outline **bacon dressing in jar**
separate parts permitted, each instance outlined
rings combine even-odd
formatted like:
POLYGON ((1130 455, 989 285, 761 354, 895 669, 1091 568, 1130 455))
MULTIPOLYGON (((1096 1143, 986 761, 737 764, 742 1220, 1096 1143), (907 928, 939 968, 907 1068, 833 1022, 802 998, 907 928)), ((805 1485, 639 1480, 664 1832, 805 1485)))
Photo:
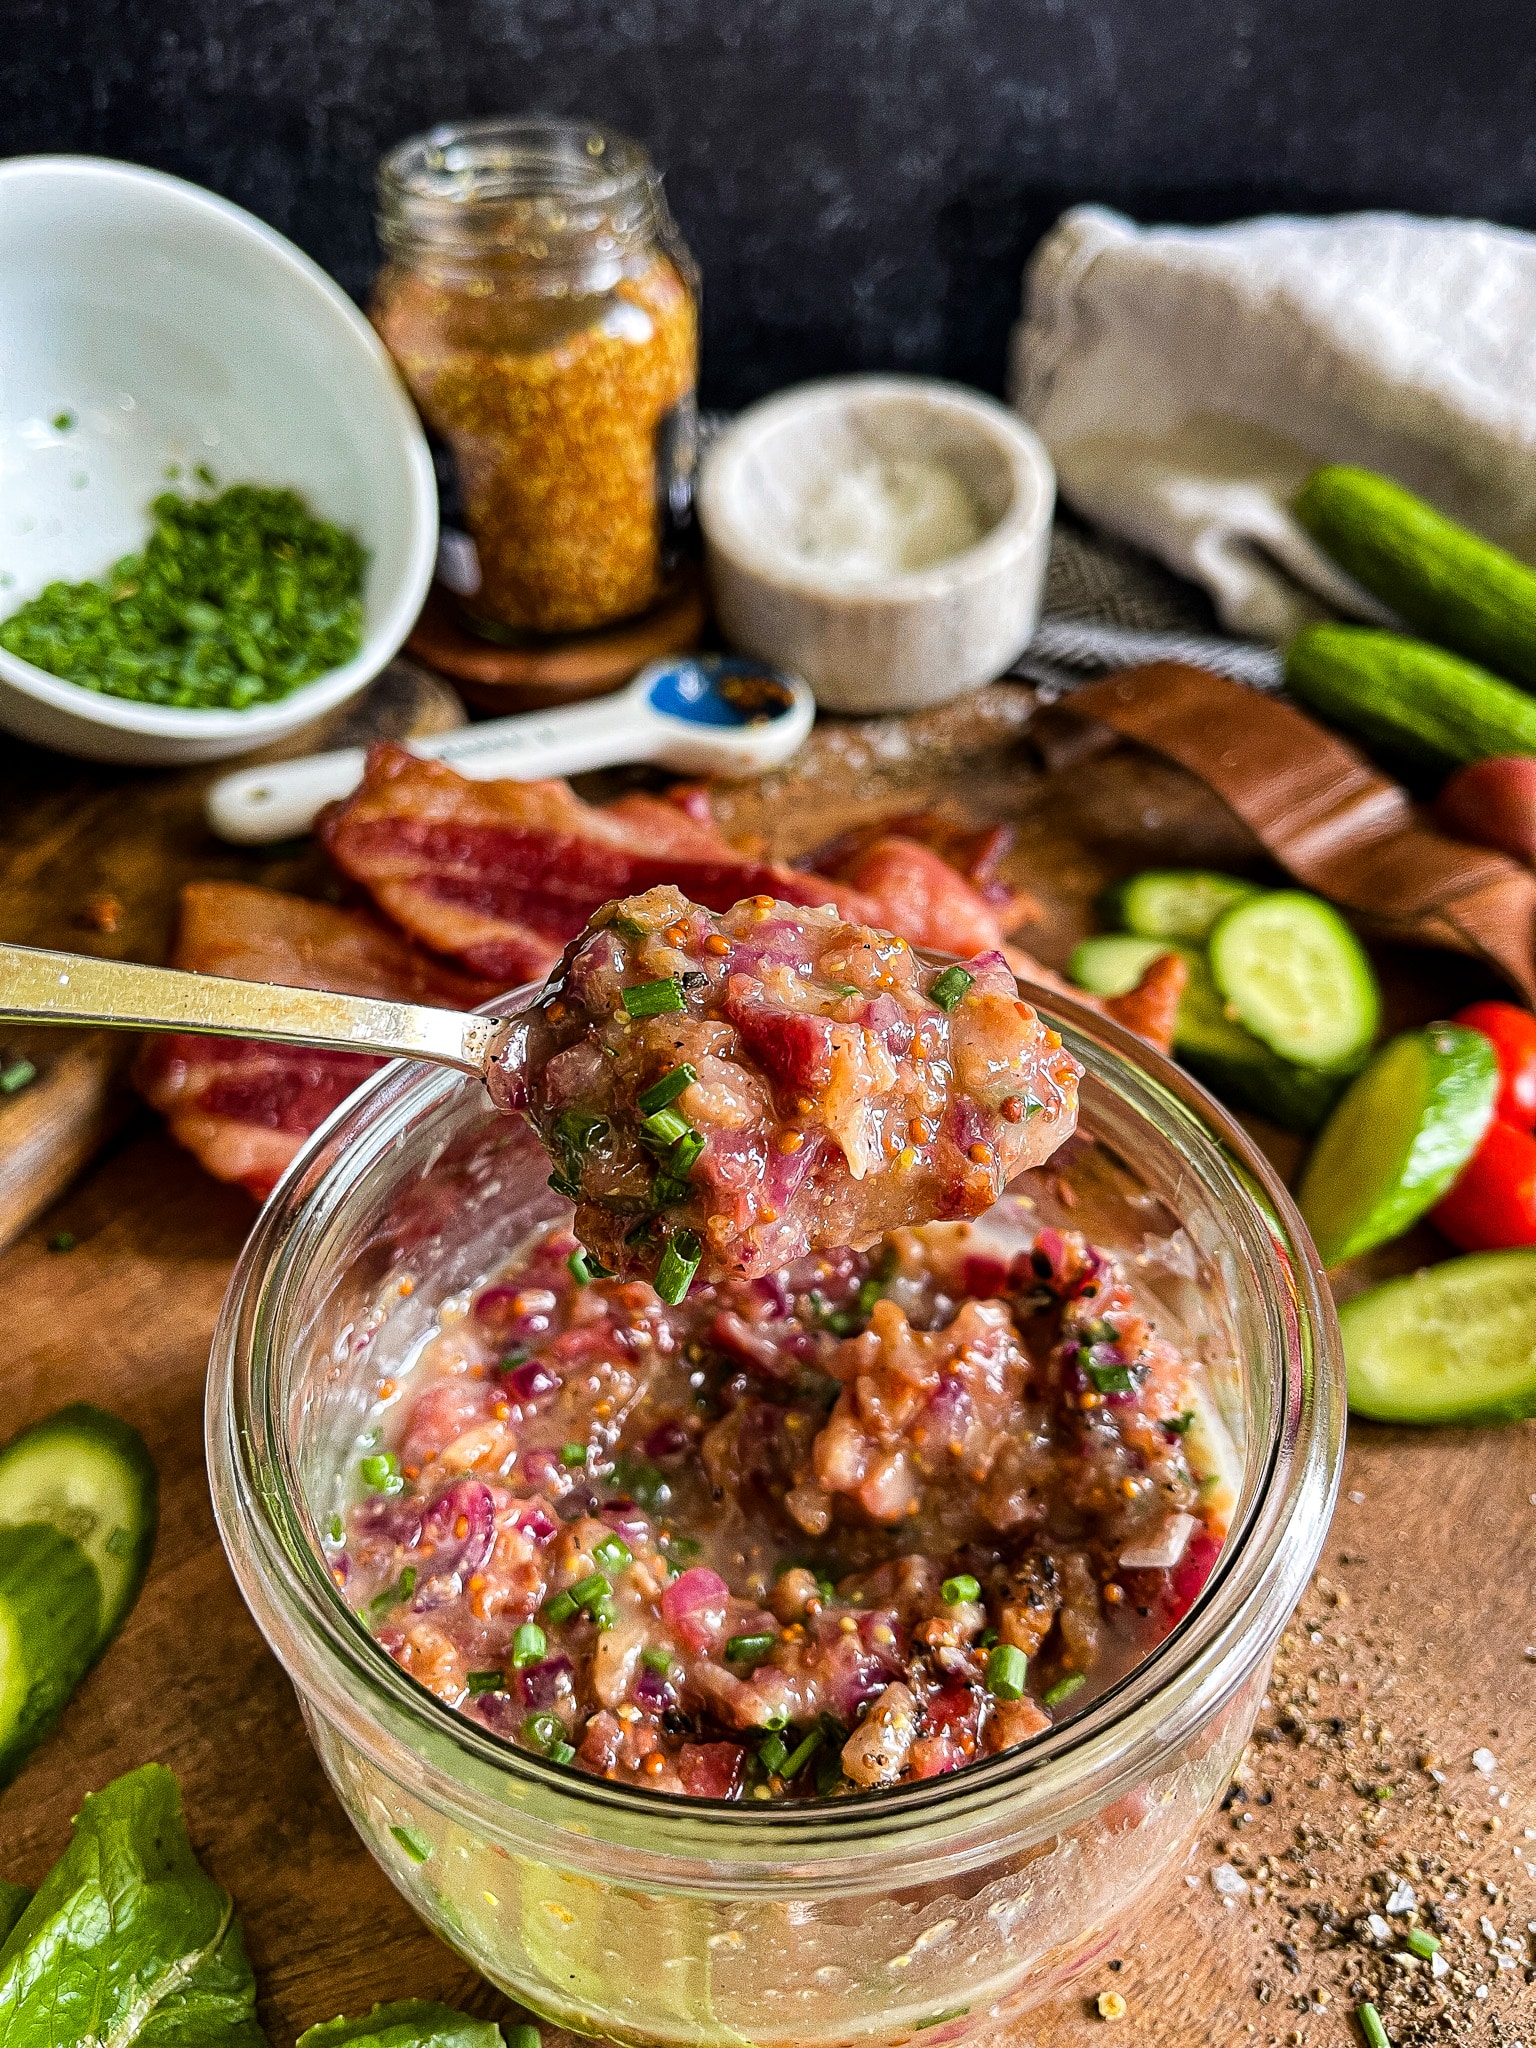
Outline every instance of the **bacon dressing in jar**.
POLYGON ((698 358, 698 274, 665 206, 658 176, 644 151, 623 137, 570 122, 498 120, 441 127, 398 146, 379 167, 379 228, 387 255, 370 311, 436 441, 450 520, 455 490, 466 529, 442 558, 467 624, 495 639, 596 629, 645 611, 664 594, 676 536, 690 509, 698 358))

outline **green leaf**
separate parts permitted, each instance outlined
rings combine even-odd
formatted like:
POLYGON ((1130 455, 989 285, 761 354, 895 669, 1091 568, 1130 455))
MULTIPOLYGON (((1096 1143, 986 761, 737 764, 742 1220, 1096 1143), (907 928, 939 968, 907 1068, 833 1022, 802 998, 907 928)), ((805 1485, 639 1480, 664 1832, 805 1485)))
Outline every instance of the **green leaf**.
POLYGON ((83 1799, 72 1841, 16 1923, 0 1952, 0 2048, 267 2048, 255 2016, 255 1986, 232 1901, 204 1872, 192 1852, 182 1820, 178 1782, 168 1769, 151 1763, 83 1799))
POLYGON ((411 2000, 376 2006, 367 2017, 351 2020, 341 2018, 312 2027, 299 2038, 299 2048, 388 2048, 504 2048, 502 2030, 492 2022, 475 2019, 438 2003, 411 2000))
POLYGON ((0 1949, 33 1896, 29 1887, 0 1880, 0 1949))

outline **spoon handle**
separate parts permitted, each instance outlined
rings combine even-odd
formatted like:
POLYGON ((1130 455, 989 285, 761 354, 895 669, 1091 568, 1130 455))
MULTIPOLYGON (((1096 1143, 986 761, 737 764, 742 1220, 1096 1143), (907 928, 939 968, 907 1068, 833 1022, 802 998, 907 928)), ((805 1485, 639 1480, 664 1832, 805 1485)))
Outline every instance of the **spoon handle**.
POLYGON ((179 1031, 379 1055, 412 1057, 483 1074, 498 1020, 482 1016, 324 991, 245 981, 13 945, 0 945, 0 1022, 92 1025, 134 1030, 179 1031))

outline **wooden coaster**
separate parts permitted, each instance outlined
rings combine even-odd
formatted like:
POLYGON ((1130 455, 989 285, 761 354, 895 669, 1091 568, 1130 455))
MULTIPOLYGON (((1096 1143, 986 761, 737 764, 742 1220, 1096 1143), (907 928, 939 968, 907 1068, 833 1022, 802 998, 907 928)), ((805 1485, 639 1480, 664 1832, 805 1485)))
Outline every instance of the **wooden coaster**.
POLYGON ((532 638, 517 646, 500 645, 476 635, 459 622, 451 599, 435 584, 407 643, 410 653, 452 679, 465 699, 483 711, 501 714, 546 709, 603 694, 629 681, 649 661, 698 647, 708 612, 701 575, 690 567, 672 592, 646 614, 608 629, 562 638, 532 638))

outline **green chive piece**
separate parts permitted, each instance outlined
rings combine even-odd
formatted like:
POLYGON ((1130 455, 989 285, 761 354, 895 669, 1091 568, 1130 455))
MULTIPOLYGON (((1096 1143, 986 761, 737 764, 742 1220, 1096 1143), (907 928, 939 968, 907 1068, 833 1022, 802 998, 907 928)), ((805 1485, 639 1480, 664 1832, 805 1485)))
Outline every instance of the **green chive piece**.
POLYGON ((1415 1927, 1408 1930, 1405 1939, 1406 1946, 1410 1952, 1422 1959, 1428 1960, 1440 1951, 1441 1941, 1426 1929, 1415 1927))
POLYGON ((363 1482, 371 1491, 391 1496, 402 1491, 405 1483, 400 1471, 398 1457, 392 1452, 365 1456, 360 1462, 359 1470, 363 1482))
POLYGON ((1180 1438, 1187 1434, 1195 1420, 1195 1412, 1188 1409, 1178 1417, 1164 1421, 1163 1427, 1180 1438))
POLYGON ((578 1110, 565 1110, 557 1116, 554 1127, 555 1143, 565 1157, 568 1166, 575 1166, 608 1130, 606 1118, 578 1110))
POLYGON ((999 1643, 990 1651, 986 1672, 986 1683, 989 1690, 995 1697, 1006 1700, 1017 1700, 1024 1697, 1027 1677, 1027 1660, 1023 1652, 1015 1645, 999 1643))
POLYGON ((326 1531, 326 1539, 333 1544, 342 1544, 345 1539, 345 1528, 342 1516, 338 1513, 334 1513, 329 1519, 326 1531))
POLYGON ((1063 1703, 1084 1687, 1088 1681, 1084 1672, 1073 1672, 1067 1674, 1044 1694, 1044 1704, 1053 1708, 1063 1703))
POLYGON ((554 1744, 562 1740, 565 1732, 563 1725, 553 1713, 545 1711, 529 1715, 523 1723, 522 1732, 523 1739, 530 1747, 547 1754, 554 1744))
POLYGON ((551 1598, 546 1604, 545 1613, 552 1625, 561 1625, 575 1616, 580 1610, 580 1606, 570 1591, 562 1591, 551 1598))
POLYGON ((539 2029, 531 2024, 524 2023, 515 2025, 507 2024, 502 2028, 508 2048, 542 2048, 542 2037, 539 2029))
POLYGON ((692 1231, 678 1230, 669 1238, 654 1283, 657 1294, 668 1305, 678 1305, 686 1296, 702 1256, 700 1241, 692 1231))
POLYGON ((472 1698, 504 1690, 504 1678, 501 1670, 488 1670, 470 1671, 466 1678, 468 1691, 472 1698))
POLYGON ((757 1725, 766 1731, 781 1732, 789 1726, 789 1720, 787 1712, 781 1709, 771 1709, 764 1712, 757 1725))
POLYGON ((545 1630, 535 1622, 525 1622, 515 1630, 512 1640, 510 1658, 512 1668, 520 1670, 543 1659, 547 1652, 548 1640, 545 1630))
POLYGON ((74 1249, 78 1241, 74 1233, 67 1231, 59 1231, 47 1240, 47 1250, 56 1253, 65 1253, 74 1249))
POLYGON ((0 1068, 0 1094, 9 1095, 18 1093, 36 1079, 37 1070, 34 1064, 23 1056, 0 1068))
POLYGON ((1391 2048, 1391 2042, 1375 2005, 1370 2002, 1364 2002, 1357 2007, 1356 2014, 1367 2048, 1391 2048))
POLYGON ((400 1596, 402 1600, 408 1600, 413 1596, 417 1581, 417 1574, 414 1567, 405 1567, 402 1572, 399 1583, 400 1596))
POLYGON ((646 937, 646 928, 636 920, 624 915, 613 917, 610 928, 621 935, 633 940, 646 937))
POLYGON ((613 1591, 612 1583, 603 1572, 594 1572, 574 1584, 570 1589, 571 1595, 579 1607, 589 1609, 599 1601, 611 1598, 613 1591))
POLYGON ((662 1646, 649 1646, 641 1652, 641 1663, 646 1669, 665 1677, 671 1670, 673 1660, 670 1652, 662 1646))
POLYGON ((433 1853, 431 1844, 421 1832, 412 1827, 404 1825, 393 1825, 390 1831, 394 1839, 414 1863, 421 1864, 427 1861, 433 1853))
POLYGON ((562 1446, 560 1457, 561 1465, 567 1468, 584 1467, 588 1460, 588 1448, 584 1443, 568 1442, 562 1446))
POLYGON ((557 1171, 548 1177, 547 1185, 573 1203, 580 1202, 582 1198, 581 1186, 571 1177, 557 1171))
POLYGON ((882 1297, 884 1290, 882 1281, 870 1274, 860 1285, 857 1296, 857 1306, 860 1313, 867 1318, 875 1305, 882 1297))
POLYGON ((766 1770, 772 1774, 779 1772, 787 1760, 788 1752, 780 1734, 774 1731, 759 1747, 757 1755, 766 1770))
POLYGON ((749 1661, 756 1663, 766 1657, 772 1650, 777 1638, 771 1633, 737 1635, 729 1639, 725 1646, 725 1656, 730 1661, 749 1661))
POLYGON ((1129 1393, 1134 1391, 1134 1379, 1129 1368, 1120 1364, 1104 1364, 1089 1362, 1086 1367, 1087 1375, 1096 1391, 1103 1393, 1129 1393))
POLYGON ((579 1247, 569 1255, 567 1262, 568 1269, 578 1286, 584 1287, 591 1283, 593 1276, 588 1265, 586 1253, 579 1247))
POLYGON ((637 1097, 637 1107, 642 1115, 648 1117, 667 1107, 697 1080, 696 1070, 689 1064, 685 1063, 671 1070, 637 1097))
POLYGON ((706 1141, 703 1135, 690 1129, 674 1146, 667 1161, 667 1171, 670 1178, 682 1180, 686 1178, 705 1149, 706 1141))
POLYGON ((952 1012, 973 984, 975 978, 963 968, 955 966, 945 970, 936 980, 929 991, 931 999, 947 1012, 952 1012))
POLYGON ((979 1601, 981 1593, 980 1583, 973 1575, 961 1574, 944 1581, 941 1590, 941 1596, 947 1605, 979 1601))
POLYGON ((791 1780, 799 1774, 811 1757, 821 1746, 823 1738, 820 1728, 813 1728, 787 1757, 782 1767, 781 1774, 786 1780, 791 1780))
POLYGON ((626 988, 621 992, 624 1008, 631 1018, 647 1018, 671 1012, 682 1012, 687 1008, 682 989, 676 977, 663 979, 626 988))
POLYGON ((592 1554, 595 1562, 607 1572, 617 1574, 626 1570, 633 1564, 633 1555, 628 1545, 616 1535, 608 1535, 595 1545, 592 1554))
POLYGON ((77 423, 76 416, 72 411, 64 410, 53 416, 52 424, 56 431, 65 432, 72 430, 77 423))
POLYGON ((588 1611, 594 1624, 600 1632, 607 1632, 616 1626, 619 1618, 617 1606, 613 1599, 605 1596, 594 1601, 590 1604, 588 1611))
POLYGON ((574 1760, 576 1752, 573 1746, 562 1738, 552 1743, 546 1753, 550 1760, 565 1766, 574 1760))
POLYGON ((642 1141, 654 1146, 669 1149, 690 1134, 690 1126, 678 1112, 670 1108, 664 1108, 644 1118, 639 1128, 642 1141))

